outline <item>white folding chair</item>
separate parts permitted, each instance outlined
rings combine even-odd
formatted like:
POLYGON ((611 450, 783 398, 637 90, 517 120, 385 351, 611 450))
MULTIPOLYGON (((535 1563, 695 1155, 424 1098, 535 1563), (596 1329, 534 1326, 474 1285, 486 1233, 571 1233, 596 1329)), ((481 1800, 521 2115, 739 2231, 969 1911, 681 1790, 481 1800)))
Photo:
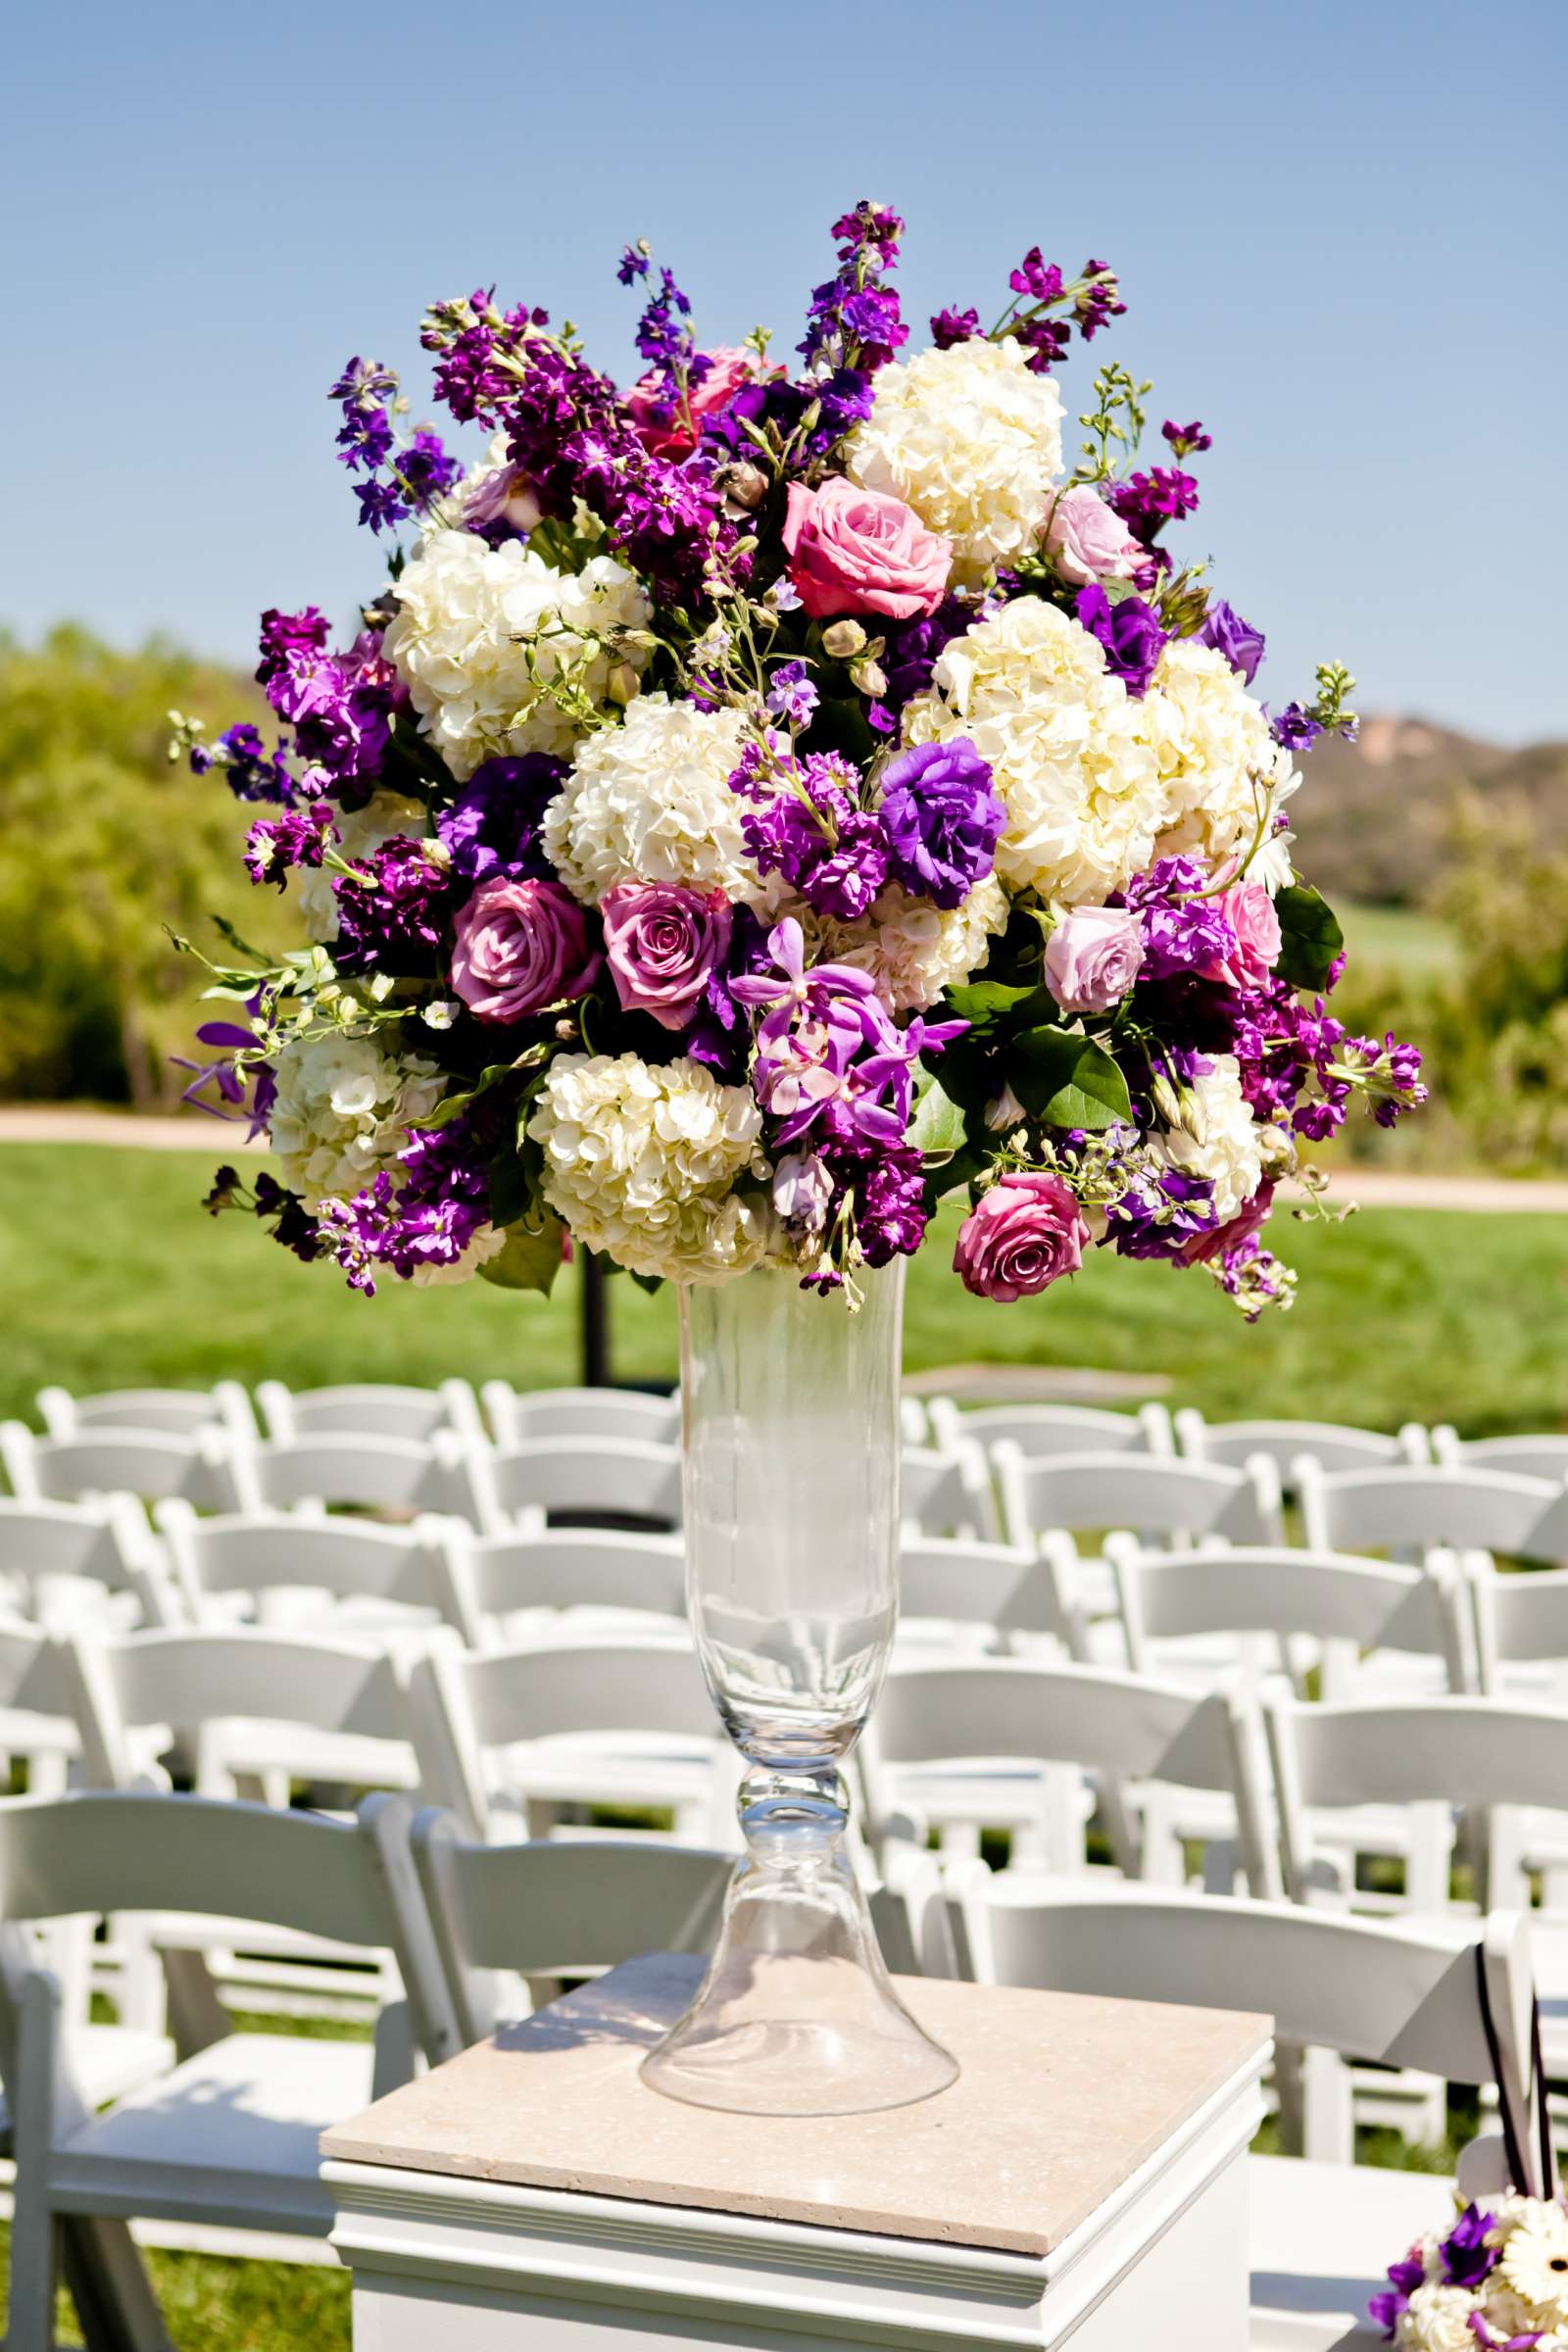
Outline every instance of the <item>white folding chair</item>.
POLYGON ((14 2097, 16 2163, 8 2352, 52 2352, 55 2287, 62 2251, 74 2290, 81 2274, 101 2291, 117 2325, 91 2339, 147 2352, 168 2342, 122 2223, 130 2216, 244 2233, 238 2244, 287 2259, 330 2230, 333 2205, 318 2177, 318 2133, 409 2076, 416 2047, 432 2053, 453 2035, 435 1946, 412 1886, 394 1905, 387 1881, 410 1871, 406 1843, 389 1834, 401 1799, 369 1799, 358 1826, 198 1797, 92 1793, 0 1804, 0 2064, 14 2097), (183 2061, 96 2113, 61 2029, 61 1986, 31 1964, 19 1926, 84 1913, 139 1911, 161 1915, 240 1916, 358 1947, 398 1949, 408 2003, 382 2013, 376 2045, 225 2032, 222 2019, 183 2061))
POLYGON ((927 1446, 934 1442, 927 1404, 919 1397, 906 1394, 900 1399, 900 1422, 902 1439, 905 1446, 919 1447, 927 1446))
POLYGON ((149 1527, 145 1511, 133 1496, 122 1494, 88 1497, 78 1502, 24 1501, 0 1496, 0 1586, 18 1613, 37 1623, 60 1624, 82 1615, 103 1626, 127 1630, 137 1622, 168 1623, 179 1615, 179 1604, 160 1547, 149 1527))
POLYGON ((482 1440, 484 1432, 475 1396, 468 1381, 453 1377, 432 1388, 378 1384, 349 1384, 294 1393, 275 1379, 259 1382, 256 1393, 269 1440, 286 1445, 304 1437, 368 1437, 424 1444, 444 1429, 467 1441, 482 1440))
POLYGON ((529 1441, 566 1437, 609 1443, 629 1438, 663 1446, 679 1444, 680 1396, 659 1396, 633 1391, 594 1387, 561 1388, 517 1392, 509 1381, 494 1379, 483 1383, 479 1394, 496 1445, 506 1450, 529 1441))
POLYGON ((1435 1547, 1551 1560, 1568 1557, 1568 1493, 1562 1485, 1502 1470, 1462 1467, 1396 1467, 1329 1473, 1308 1457, 1299 1464, 1298 1486, 1305 1544, 1314 1550, 1417 1554, 1435 1547))
POLYGON ((1055 1454, 1132 1452, 1169 1458, 1175 1449, 1169 1413, 1162 1404, 1149 1401, 1132 1414, 1100 1407, 1048 1403, 1001 1405, 962 1410, 950 1396, 933 1397, 928 1410, 935 1444, 950 1448, 967 1440, 988 1451, 1001 1441, 1013 1445, 1028 1458, 1040 1459, 1055 1454))
POLYGON ((983 1452, 975 1446, 963 1444, 949 1447, 903 1447, 900 1507, 904 1526, 930 1536, 947 1536, 993 1543, 999 1536, 996 1507, 983 1452))
POLYGON ((675 1446, 635 1438, 561 1437, 528 1439, 507 1448, 473 1449, 468 1462, 474 1507, 457 1515, 470 1518, 483 1535, 500 1536, 563 1517, 589 1523, 636 1522, 666 1530, 682 1524, 681 1456, 675 1446))
POLYGON ((1434 1427, 1432 1438, 1433 1458, 1446 1467, 1504 1471, 1560 1483, 1568 1478, 1568 1433, 1561 1432, 1498 1437, 1463 1442, 1450 1424, 1434 1427))
POLYGON ((416 1817, 411 1836, 418 1880, 438 1949, 461 2047, 480 2039, 535 2005, 528 1985, 590 1975, 653 1950, 706 1954, 711 1948, 735 1862, 735 1853, 606 1838, 590 1842, 548 1840, 499 1846, 466 1839, 454 1814, 433 1807, 416 1817))
POLYGON ((1526 1573, 1499 1571, 1485 1553, 1463 1555, 1466 1588, 1473 1614, 1478 1689, 1481 1695, 1568 1708, 1568 1569, 1533 1569, 1526 1573))
POLYGON ((411 1669, 424 1785, 431 1798, 457 1814, 466 1833, 497 1843, 550 1829, 562 1807, 673 1808, 676 1835, 686 1842, 737 1845, 734 1800, 740 1762, 721 1731, 692 1646, 682 1635, 516 1646, 476 1654, 434 1648, 411 1669))
POLYGON ((1045 1835, 1049 1867, 1065 1872, 1083 1868, 1083 1779, 1094 1779, 1114 1861, 1124 1873, 1179 1882, 1185 1871, 1180 1846, 1159 1807, 1181 1790, 1225 1791, 1235 1810, 1226 1825, 1238 1843, 1248 1884, 1257 1893, 1277 1891, 1278 1869, 1259 1797, 1252 1734, 1244 1709, 1228 1694, 1198 1695, 1167 1683, 1071 1665, 1053 1666, 1017 1658, 942 1664, 895 1662, 858 1750, 872 1822, 878 1829, 906 1802, 923 1811, 922 1775, 942 1785, 963 1767, 995 1780, 1008 1767, 1050 1809, 1045 1835), (1128 1785, 1137 1785, 1144 1811, 1141 1833, 1133 1818, 1128 1785))
POLYGON ((0 1455, 13 1495, 23 1502, 78 1501, 90 1495, 126 1494, 147 1501, 178 1495, 205 1509, 228 1509, 237 1504, 233 1445, 228 1432, 212 1425, 191 1435, 107 1428, 65 1438, 39 1438, 19 1421, 0 1422, 0 1455))
POLYGON ((190 1436, 209 1426, 222 1426, 240 1438, 256 1436, 255 1418, 247 1393, 237 1381, 218 1381, 210 1391, 172 1389, 135 1389, 78 1396, 59 1386, 48 1386, 38 1392, 36 1402, 48 1436, 69 1439, 102 1429, 123 1429, 190 1436))
POLYGON ((1270 1460, 1284 1482, 1292 1483, 1295 1462, 1308 1456, 1327 1472, 1403 1464, 1417 1467, 1431 1460, 1427 1432, 1419 1423, 1405 1423, 1394 1437, 1348 1425, 1302 1420, 1252 1419, 1210 1424, 1197 1408, 1178 1409, 1173 1426, 1183 1458, 1241 1467, 1259 1454, 1270 1460))
POLYGON ((444 1551, 447 1522, 426 1515, 401 1527, 303 1510, 253 1510, 203 1517, 176 1498, 155 1506, 154 1517, 168 1550, 171 1577, 187 1622, 213 1629, 249 1617, 261 1623, 306 1629, 394 1633, 448 1623, 466 1636, 468 1628, 444 1551))
POLYGON ((451 1513, 470 1520, 478 1508, 471 1466, 479 1451, 450 1430, 439 1429, 428 1439, 312 1432, 289 1441, 270 1441, 235 1452, 233 1468, 234 1498, 227 1507, 253 1513, 301 1506, 345 1506, 413 1513, 451 1513))
MULTIPOLYGON (((1063 1883, 1039 1890, 970 1871, 956 1887, 966 1970, 983 1982, 1273 2014, 1281 2042, 1491 2086, 1496 2072, 1536 2193, 1547 2193, 1533 2127, 1529 1948, 1523 1920, 1502 1914, 1452 1932, 1316 1915, 1286 1906, 1128 1886, 1106 1889, 1063 1883), (1501 2062, 1494 2067, 1479 1990, 1483 1971, 1501 2062)), ((1307 2072, 1308 2123, 1318 2144, 1336 2140, 1339 2162, 1254 2155, 1247 2158, 1252 2345, 1329 2352, 1382 2340, 1365 2322, 1366 2304, 1405 2246, 1453 2215, 1453 2184, 1422 2173, 1354 2167, 1344 2067, 1307 2072), (1324 2114, 1325 2093, 1338 2099, 1337 2113, 1324 2114)), ((1480 2146, 1459 2177, 1488 2166, 1493 2152, 1480 2146)))
POLYGON ((81 1751, 71 1689, 50 1635, 40 1627, 13 1617, 0 1617, 0 1748, 13 1772, 19 1765, 25 1771, 29 1794, 53 1794, 64 1790, 70 1766, 81 1751))
POLYGON ((961 1539, 917 1536, 906 1532, 900 1543, 898 1653, 933 1655, 1016 1650, 1025 1655, 1039 1648, 1054 1656, 1087 1657, 1088 1632, 1078 1618, 1070 1595, 1062 1592, 1053 1561, 1039 1552, 961 1539))
POLYGON ((680 1537, 604 1529, 562 1528, 482 1538, 453 1519, 443 1523, 442 1540, 451 1582, 469 1648, 514 1645, 530 1638, 557 1641, 615 1627, 630 1631, 666 1630, 671 1621, 685 1627, 685 1548, 680 1537))

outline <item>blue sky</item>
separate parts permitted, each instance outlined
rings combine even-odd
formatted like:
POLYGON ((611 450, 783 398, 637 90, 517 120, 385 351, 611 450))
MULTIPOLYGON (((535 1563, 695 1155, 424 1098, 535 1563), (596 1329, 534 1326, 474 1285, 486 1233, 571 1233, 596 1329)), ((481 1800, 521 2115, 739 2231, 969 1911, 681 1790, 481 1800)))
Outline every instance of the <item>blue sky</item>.
POLYGON ((423 395, 415 329, 425 301, 483 281, 575 319, 600 363, 626 369, 634 304, 612 275, 619 245, 643 233, 677 270, 708 340, 733 340, 760 318, 791 345, 807 289, 828 270, 830 220, 862 193, 897 204, 909 220, 901 283, 914 321, 949 300, 999 310, 1008 269, 1034 241, 1066 266, 1103 256, 1121 271, 1129 315, 1093 347, 1155 380, 1153 416, 1201 416, 1216 437, 1183 552, 1213 555, 1219 586, 1269 633, 1268 693, 1283 702, 1332 654, 1357 670, 1363 709, 1412 710, 1507 741, 1568 732, 1562 536, 1567 10, 1558 1, 1123 0, 1119 7, 793 1, 775 10, 677 0, 474 9, 152 0, 137 8, 22 3, 8 28, 0 199, 7 223, 7 560, 0 566, 0 618, 28 636, 70 614, 125 643, 159 627, 205 651, 247 660, 259 607, 315 601, 344 617, 378 575, 332 450, 324 387, 354 350, 401 364, 423 395))

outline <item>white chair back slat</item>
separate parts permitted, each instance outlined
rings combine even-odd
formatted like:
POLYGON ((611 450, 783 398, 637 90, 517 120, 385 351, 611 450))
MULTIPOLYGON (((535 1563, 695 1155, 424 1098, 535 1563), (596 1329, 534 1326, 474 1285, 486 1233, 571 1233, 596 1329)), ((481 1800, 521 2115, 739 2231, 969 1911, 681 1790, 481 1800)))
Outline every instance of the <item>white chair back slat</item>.
POLYGON ((301 1392, 290 1391, 283 1383, 270 1380, 258 1383, 257 1396, 270 1442, 288 1444, 306 1436, 388 1439, 425 1444, 443 1430, 469 1441, 482 1438, 483 1428, 476 1398, 468 1381, 451 1377, 432 1388, 380 1384, 347 1384, 301 1392))
POLYGON ((507 1448, 475 1449, 468 1460, 474 1507, 458 1515, 470 1518, 488 1536, 512 1533, 524 1516, 569 1514, 576 1517, 632 1518, 665 1528, 679 1527, 682 1515, 681 1456, 676 1447, 640 1438, 564 1437, 528 1439, 507 1448))
POLYGON ((56 1385, 39 1390, 36 1401, 48 1437, 71 1438, 103 1429, 125 1428, 157 1433, 190 1436, 209 1426, 223 1426, 239 1437, 255 1437, 255 1420, 249 1397, 240 1383, 221 1380, 210 1391, 172 1389, 135 1389, 79 1396, 56 1385))
POLYGON ((180 1612, 175 1590, 141 1504, 131 1495, 93 1496, 78 1502, 24 1502, 0 1496, 0 1586, 23 1614, 37 1622, 57 1623, 86 1615, 114 1622, 126 1614, 153 1623, 174 1622, 180 1612))
POLYGON ((1474 1606, 1479 1691, 1486 1696, 1499 1695, 1509 1668, 1541 1670, 1568 1666, 1568 1569, 1542 1569, 1524 1573, 1498 1572, 1488 1558, 1482 1557, 1467 1561, 1467 1579, 1474 1606))
POLYGON ((1170 1415, 1163 1405, 1151 1401, 1132 1414, 1099 1407, 1042 1403, 987 1406, 963 1411, 949 1397, 932 1398, 929 1409, 934 1444, 951 1448, 963 1442, 976 1444, 989 1452, 999 1442, 1013 1445, 1028 1458, 1039 1459, 1059 1454, 1131 1452, 1168 1459, 1175 1451, 1170 1415))
POLYGON ((1309 1456, 1328 1472, 1402 1464, 1418 1467, 1431 1459, 1427 1433, 1419 1424, 1407 1423, 1394 1436, 1347 1425, 1301 1420, 1251 1419, 1220 1424, 1207 1422, 1196 1408, 1182 1408, 1173 1419, 1183 1458, 1241 1467, 1257 1454, 1269 1459, 1283 1479, 1290 1480, 1297 1460, 1309 1456))
POLYGON ((238 1500, 233 1444, 226 1431, 213 1426, 188 1435, 107 1427, 67 1438, 37 1438, 24 1423, 0 1422, 0 1454, 13 1494, 24 1502, 74 1501, 96 1494, 129 1494, 146 1502, 177 1495, 208 1509, 233 1508, 238 1500))
POLYGON ((154 1518, 169 1549, 171 1568, 191 1620, 198 1624, 232 1623, 232 1612, 219 1605, 234 1594, 252 1595, 259 1608, 268 1593, 318 1591, 325 1603, 381 1602, 408 1612, 419 1612, 466 1631, 454 1591, 444 1549, 447 1523, 425 1517, 396 1528, 347 1518, 279 1511, 244 1512, 202 1518, 180 1501, 157 1505, 154 1518))
POLYGON ((633 1613, 684 1623, 686 1610, 685 1548, 680 1537, 596 1529, 548 1529, 535 1536, 479 1537, 454 1520, 444 1530, 445 1555, 470 1647, 501 1645, 504 1622, 532 1613, 600 1612, 633 1613))
POLYGON ((587 1387, 517 1392, 507 1380, 485 1381, 479 1394, 496 1446, 507 1449, 530 1441, 567 1437, 608 1443, 629 1438, 663 1446, 680 1442, 680 1401, 678 1396, 656 1396, 633 1391, 587 1387))
POLYGON ((900 1548, 900 1618, 937 1620, 945 1625, 984 1629, 1004 1642, 1015 1635, 1051 1637, 1069 1646, 1073 1641, 1072 1606, 1062 1592, 1053 1561, 1038 1552, 963 1540, 905 1536, 900 1548))
POLYGON ((237 1452, 234 1463, 235 1507, 253 1514, 312 1503, 456 1515, 471 1519, 476 1508, 469 1446, 453 1432, 441 1428, 428 1439, 311 1432, 285 1442, 270 1441, 237 1452))
POLYGON ((1568 1478, 1568 1432, 1552 1432, 1464 1441, 1450 1425, 1441 1425, 1432 1431, 1433 1457, 1444 1466, 1476 1470, 1499 1470, 1559 1483, 1568 1478))
POLYGON ((994 1543, 999 1535, 997 1509, 984 1455, 977 1446, 962 1443, 947 1447, 903 1448, 900 1506, 903 1522, 928 1536, 945 1536, 994 1543))
POLYGON ((1095 1452, 1032 1459, 1004 1441, 993 1450, 1002 1497, 1004 1538, 1015 1546, 1034 1545, 1047 1531, 1128 1530, 1149 1537, 1221 1538, 1238 1544, 1276 1544, 1284 1541, 1278 1482, 1268 1462, 1257 1458, 1241 1468, 1137 1455, 1095 1452))
POLYGON ((1310 1548, 1345 1552, 1414 1551, 1440 1546, 1456 1550, 1479 1550, 1547 1560, 1568 1557, 1568 1494, 1561 1485, 1494 1469, 1415 1466, 1329 1473, 1308 1458, 1299 1463, 1298 1485, 1306 1543, 1310 1548))

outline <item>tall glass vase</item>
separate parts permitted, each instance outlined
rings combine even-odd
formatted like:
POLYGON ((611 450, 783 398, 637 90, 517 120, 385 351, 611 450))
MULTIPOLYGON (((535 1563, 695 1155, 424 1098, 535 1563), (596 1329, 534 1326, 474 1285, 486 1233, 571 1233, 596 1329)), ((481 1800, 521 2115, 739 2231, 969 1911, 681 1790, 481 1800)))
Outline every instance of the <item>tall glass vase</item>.
POLYGON ((850 1800, 842 1769, 875 1702, 896 1626, 901 1440, 899 1408, 904 1262, 867 1276, 861 1310, 803 1291, 793 1272, 765 1267, 727 1284, 681 1292, 685 1521, 690 1617, 704 1671, 725 1728, 748 1761, 738 1802, 747 1850, 734 1875, 717 1946, 694 2005, 643 2063, 644 2080, 668 2096, 710 2107, 780 2115, 854 2113, 907 2104, 947 2087, 958 2070, 897 1999, 845 1841, 850 1800))

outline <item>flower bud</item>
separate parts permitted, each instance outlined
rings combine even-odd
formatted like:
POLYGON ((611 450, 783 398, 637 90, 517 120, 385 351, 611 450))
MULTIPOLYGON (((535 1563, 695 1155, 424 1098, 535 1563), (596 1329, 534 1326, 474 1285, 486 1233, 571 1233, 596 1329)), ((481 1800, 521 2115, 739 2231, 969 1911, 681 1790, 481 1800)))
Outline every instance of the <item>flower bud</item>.
POLYGON ((760 503, 767 490, 767 478, 760 468, 744 460, 724 469, 720 479, 720 485, 727 500, 742 511, 753 512, 760 503))
POLYGON ((638 674, 629 663, 617 663, 610 671, 606 688, 607 699, 624 710, 639 692, 638 674))
POLYGON ((1025 1115, 1024 1108, 1011 1088, 1004 1081, 1000 1092, 988 1106, 984 1115, 984 1124, 992 1134, 1005 1134, 1023 1122, 1025 1115))
POLYGON ((1151 1101, 1156 1116, 1167 1129, 1180 1129, 1183 1123, 1181 1100, 1170 1080, 1165 1074, 1161 1073, 1153 1079, 1151 1088, 1151 1101))
POLYGON ((866 644, 865 632, 859 623, 852 618, 843 618, 832 622, 822 631, 823 650, 832 658, 846 661, 860 653, 866 644))
POLYGON ((860 692, 871 697, 878 697, 886 693, 888 685, 886 674, 874 660, 863 659, 851 665, 851 676, 860 692))

